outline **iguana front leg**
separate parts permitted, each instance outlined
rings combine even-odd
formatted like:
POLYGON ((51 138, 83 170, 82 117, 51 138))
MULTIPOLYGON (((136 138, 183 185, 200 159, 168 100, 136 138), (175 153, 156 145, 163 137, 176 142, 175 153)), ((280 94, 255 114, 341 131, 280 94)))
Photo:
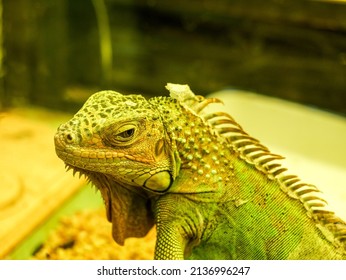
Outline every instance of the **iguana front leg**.
POLYGON ((155 250, 155 254, 154 258, 157 260, 184 260, 184 254, 187 241, 185 237, 181 235, 178 231, 178 227, 171 226, 159 225, 157 232, 157 238, 155 250))
POLYGON ((154 259, 161 260, 167 259, 172 260, 180 260, 184 259, 190 255, 192 248, 200 242, 201 233, 201 229, 203 229, 203 223, 201 219, 202 216, 199 214, 198 209, 194 208, 189 205, 191 202, 179 195, 173 194, 168 194, 159 198, 159 200, 155 203, 155 207, 154 211, 156 215, 157 237, 154 259), (186 209, 194 209, 191 213, 187 213, 186 209))

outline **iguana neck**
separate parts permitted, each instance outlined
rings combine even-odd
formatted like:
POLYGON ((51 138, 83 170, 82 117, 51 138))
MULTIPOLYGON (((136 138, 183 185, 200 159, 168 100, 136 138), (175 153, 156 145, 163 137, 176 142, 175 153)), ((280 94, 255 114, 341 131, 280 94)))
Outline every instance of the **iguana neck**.
POLYGON ((210 127, 206 125, 203 119, 178 104, 174 98, 151 98, 149 102, 159 110, 167 135, 171 142, 171 148, 179 165, 180 169, 177 180, 170 190, 170 192, 189 193, 223 193, 228 189, 223 187, 225 184, 231 184, 232 172, 233 167, 230 160, 232 151, 230 149, 227 142, 222 138, 218 137, 210 127), (182 183, 181 180, 188 180, 188 183, 182 183))

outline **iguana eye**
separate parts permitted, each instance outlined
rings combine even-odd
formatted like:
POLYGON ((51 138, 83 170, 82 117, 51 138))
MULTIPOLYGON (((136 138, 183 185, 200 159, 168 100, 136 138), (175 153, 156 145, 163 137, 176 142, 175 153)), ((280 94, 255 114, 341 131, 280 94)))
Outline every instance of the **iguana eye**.
POLYGON ((124 123, 121 125, 111 125, 103 129, 100 135, 105 145, 111 146, 114 147, 125 147, 129 145, 131 145, 137 140, 140 135, 141 131, 143 127, 140 122, 133 121, 131 122, 124 123))
POLYGON ((114 135, 114 140, 122 142, 125 142, 130 140, 134 137, 135 133, 136 126, 132 124, 127 124, 117 129, 117 130, 114 135))
POLYGON ((118 134, 117 137, 125 138, 129 138, 133 136, 135 130, 133 129, 135 128, 132 128, 130 129, 118 134))

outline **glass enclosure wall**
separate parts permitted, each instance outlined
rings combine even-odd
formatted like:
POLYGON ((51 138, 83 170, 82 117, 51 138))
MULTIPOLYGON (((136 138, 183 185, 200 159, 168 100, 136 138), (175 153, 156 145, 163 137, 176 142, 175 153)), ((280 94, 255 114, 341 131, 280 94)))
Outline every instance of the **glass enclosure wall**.
POLYGON ((125 92, 143 93, 150 96, 166 94, 163 86, 168 82, 189 84, 196 93, 204 95, 225 88, 236 88, 254 91, 307 104, 346 115, 346 1, 332 1, 272 0, 266 1, 216 0, 167 1, 145 0, 59 0, 55 1, 35 0, 1 0, 0 55, 0 94, 2 107, 36 104, 58 109, 75 111, 93 91, 107 88, 125 92))

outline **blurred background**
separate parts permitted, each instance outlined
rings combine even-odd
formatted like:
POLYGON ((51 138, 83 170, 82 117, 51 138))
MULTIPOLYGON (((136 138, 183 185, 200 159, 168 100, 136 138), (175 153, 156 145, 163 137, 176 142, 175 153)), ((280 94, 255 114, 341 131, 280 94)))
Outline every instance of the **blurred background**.
POLYGON ((152 0, 58 0, 54 1, 36 0, 2 0, 0 24, 0 98, 2 108, 32 104, 75 112, 93 91, 107 88, 125 92, 143 93, 149 96, 167 94, 163 86, 168 82, 188 84, 198 94, 205 94, 228 87, 248 90, 305 104, 342 114, 346 114, 346 1, 270 0, 263 2, 251 0, 189 0, 162 1, 152 0))

